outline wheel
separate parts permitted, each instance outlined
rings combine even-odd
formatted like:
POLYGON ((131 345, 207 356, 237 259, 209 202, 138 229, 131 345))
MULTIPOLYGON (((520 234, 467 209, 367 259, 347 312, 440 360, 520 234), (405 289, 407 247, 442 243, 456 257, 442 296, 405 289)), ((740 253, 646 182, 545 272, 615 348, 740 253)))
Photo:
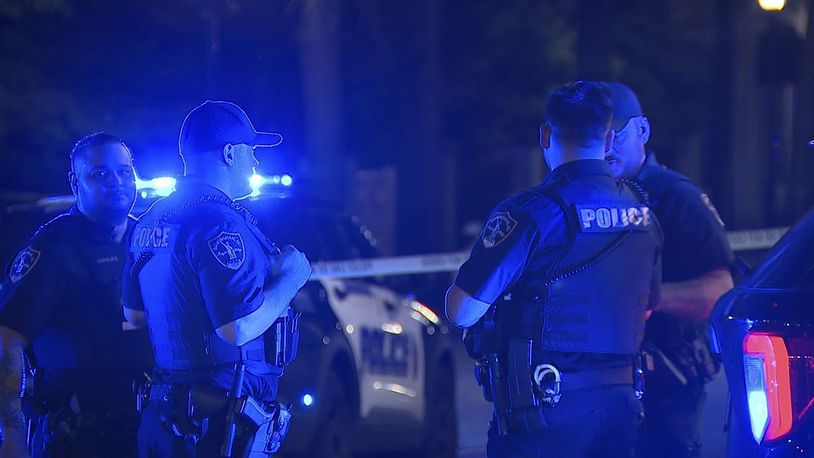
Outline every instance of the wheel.
POLYGON ((307 456, 317 458, 352 458, 352 443, 355 426, 354 409, 350 400, 344 392, 342 381, 335 372, 330 372, 326 380, 326 387, 322 404, 321 417, 317 431, 307 456))
POLYGON ((445 365, 439 365, 433 373, 428 373, 427 400, 425 416, 426 420, 423 449, 420 456, 428 458, 457 458, 458 438, 457 418, 455 403, 455 379, 452 367, 445 365))

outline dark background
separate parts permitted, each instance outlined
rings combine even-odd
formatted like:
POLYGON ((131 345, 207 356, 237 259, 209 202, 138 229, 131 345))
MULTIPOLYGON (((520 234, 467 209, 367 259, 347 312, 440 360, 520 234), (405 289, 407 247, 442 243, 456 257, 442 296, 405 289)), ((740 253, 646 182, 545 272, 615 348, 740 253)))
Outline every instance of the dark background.
POLYGON ((544 173, 536 138, 545 97, 554 86, 576 79, 618 80, 636 89, 653 128, 650 146, 666 164, 698 181, 709 193, 731 230, 788 225, 814 202, 812 151, 806 144, 814 135, 814 80, 810 1, 790 0, 782 13, 768 13, 751 0, 657 0, 618 2, 606 0, 415 1, 355 0, 3 0, 0 4, 0 189, 4 205, 69 191, 65 178, 68 152, 75 139, 101 129, 123 138, 133 149, 139 174, 145 178, 178 173, 177 132, 185 113, 206 98, 233 100, 248 112, 259 129, 282 132, 286 141, 278 148, 260 155, 263 174, 292 173, 297 186, 378 223, 385 254, 423 253, 458 249, 466 243, 465 222, 482 221, 500 198, 535 184, 544 173), (393 193, 374 196, 360 182, 360 170, 391 186, 393 193))

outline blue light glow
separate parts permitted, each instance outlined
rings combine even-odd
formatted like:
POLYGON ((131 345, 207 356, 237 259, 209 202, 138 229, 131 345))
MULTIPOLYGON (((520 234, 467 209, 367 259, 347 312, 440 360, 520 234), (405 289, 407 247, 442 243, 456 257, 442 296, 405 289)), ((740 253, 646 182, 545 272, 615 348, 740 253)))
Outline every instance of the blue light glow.
POLYGON ((302 399, 302 404, 307 407, 309 407, 313 404, 314 400, 312 395, 310 394, 305 394, 302 399))
POLYGON ((293 183, 293 179, 289 174, 265 176, 255 173, 250 178, 250 185, 252 189, 251 197, 256 197, 262 193, 262 189, 266 186, 277 186, 290 187, 293 183))
POLYGON ((250 185, 254 188, 260 188, 265 182, 265 178, 261 175, 254 173, 250 178, 250 185))
POLYGON ((262 186, 266 183, 266 178, 256 173, 251 176, 249 180, 252 189, 252 193, 249 195, 253 197, 260 195, 262 186))
POLYGON ((153 197, 162 197, 170 195, 175 189, 176 179, 171 177, 159 177, 148 180, 143 180, 137 177, 136 180, 136 188, 141 191, 142 198, 153 197))
POLYGON ((745 378, 750 421, 753 436, 758 444, 761 442, 767 428, 769 419, 768 403, 766 391, 764 372, 764 362, 762 357, 751 354, 744 356, 744 362, 745 378))
MULTIPOLYGON (((136 177, 136 186, 141 197, 145 199, 152 197, 164 197, 174 192, 176 182, 175 178, 169 177, 159 177, 148 180, 144 180, 136 177)), ((252 189, 250 196, 255 197, 260 195, 264 186, 276 186, 291 187, 293 183, 293 179, 289 174, 265 176, 255 173, 249 178, 249 182, 252 189)))

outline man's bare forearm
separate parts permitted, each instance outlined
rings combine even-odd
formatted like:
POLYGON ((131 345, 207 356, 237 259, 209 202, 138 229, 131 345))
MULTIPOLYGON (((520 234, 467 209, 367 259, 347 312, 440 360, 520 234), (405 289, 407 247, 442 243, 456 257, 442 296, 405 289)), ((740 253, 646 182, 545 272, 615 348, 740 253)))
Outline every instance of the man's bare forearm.
POLYGON ((655 311, 679 317, 702 321, 709 319, 714 304, 720 297, 734 286, 732 277, 728 269, 722 268, 713 270, 693 279, 681 282, 663 283, 661 287, 661 300, 655 311))
POLYGON ((23 386, 23 348, 26 341, 18 334, 5 328, 0 331, 0 423, 2 423, 3 443, 1 457, 26 456, 25 439, 21 409, 21 398, 23 386))
POLYGON ((290 303, 296 295, 300 288, 298 283, 285 276, 280 276, 271 281, 264 292, 266 297, 260 308, 246 316, 235 320, 216 329, 217 333, 221 339, 232 345, 242 345, 264 333, 286 310, 290 303))

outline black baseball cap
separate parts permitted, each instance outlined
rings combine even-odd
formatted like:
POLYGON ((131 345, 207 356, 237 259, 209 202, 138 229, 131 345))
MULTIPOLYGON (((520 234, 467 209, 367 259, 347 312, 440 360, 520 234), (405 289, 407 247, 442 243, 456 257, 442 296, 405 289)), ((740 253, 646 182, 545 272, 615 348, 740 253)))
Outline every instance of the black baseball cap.
POLYGON ((207 151, 218 150, 228 143, 235 144, 247 144, 253 147, 273 147, 279 145, 282 141, 282 134, 267 132, 259 132, 255 129, 246 113, 236 104, 225 101, 214 101, 208 100, 189 112, 182 123, 179 139, 179 150, 181 154, 195 154, 207 151))
POLYGON ((642 108, 635 93, 627 86, 623 84, 615 82, 605 82, 604 84, 610 92, 613 104, 613 118, 611 126, 614 131, 618 131, 624 128, 630 119, 634 117, 643 116, 642 108))

